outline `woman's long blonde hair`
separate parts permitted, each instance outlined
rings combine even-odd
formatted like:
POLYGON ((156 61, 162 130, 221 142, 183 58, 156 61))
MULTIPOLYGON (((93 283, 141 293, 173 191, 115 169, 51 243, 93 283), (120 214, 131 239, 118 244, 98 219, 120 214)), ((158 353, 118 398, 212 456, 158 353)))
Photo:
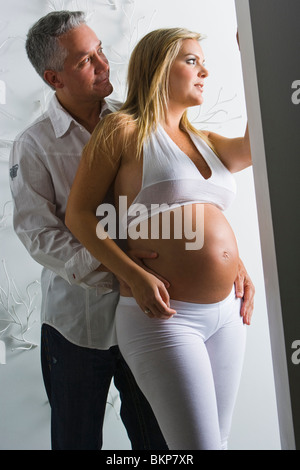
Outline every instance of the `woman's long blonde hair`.
MULTIPOLYGON (((127 82, 127 99, 119 111, 108 115, 100 121, 96 128, 88 150, 90 160, 91 162, 101 148, 101 154, 113 154, 115 147, 114 142, 121 134, 119 129, 133 121, 137 127, 137 136, 136 157, 142 155, 143 143, 160 122, 164 121, 168 110, 169 80, 170 70, 180 50, 183 40, 192 39, 199 41, 204 37, 202 35, 182 28, 157 29, 149 33, 139 41, 133 51, 129 62, 127 82)), ((187 111, 185 111, 181 120, 181 129, 189 130, 199 135, 207 141, 207 137, 203 133, 192 126, 187 117, 187 111)), ((126 146, 128 142, 124 141, 122 147, 126 146)))

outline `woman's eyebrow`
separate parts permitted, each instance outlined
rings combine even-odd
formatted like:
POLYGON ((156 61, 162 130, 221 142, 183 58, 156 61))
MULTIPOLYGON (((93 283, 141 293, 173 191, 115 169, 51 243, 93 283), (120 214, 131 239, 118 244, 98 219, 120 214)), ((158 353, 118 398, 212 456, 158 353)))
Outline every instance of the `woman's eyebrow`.
POLYGON ((196 57, 197 58, 201 61, 202 59, 202 62, 205 62, 205 58, 204 57, 202 58, 199 54, 192 52, 184 54, 184 57, 191 56, 191 55, 196 57))

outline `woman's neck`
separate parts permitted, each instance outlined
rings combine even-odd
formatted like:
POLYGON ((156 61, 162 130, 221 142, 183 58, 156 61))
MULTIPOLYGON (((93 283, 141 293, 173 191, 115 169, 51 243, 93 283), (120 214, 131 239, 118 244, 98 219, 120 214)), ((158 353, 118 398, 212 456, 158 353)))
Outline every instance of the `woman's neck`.
POLYGON ((168 109, 166 114, 166 118, 163 124, 163 126, 167 129, 174 131, 178 131, 180 128, 180 123, 185 110, 180 107, 173 106, 169 104, 168 109))

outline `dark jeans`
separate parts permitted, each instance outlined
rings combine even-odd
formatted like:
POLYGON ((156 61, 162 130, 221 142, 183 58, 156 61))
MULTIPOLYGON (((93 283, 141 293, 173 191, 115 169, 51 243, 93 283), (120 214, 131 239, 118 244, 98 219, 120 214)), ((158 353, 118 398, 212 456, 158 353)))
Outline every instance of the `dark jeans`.
POLYGON ((69 342, 53 328, 44 324, 42 328, 41 354, 43 375, 47 394, 51 407, 51 437, 53 450, 100 450, 102 446, 102 429, 108 392, 112 378, 120 394, 121 404, 121 417, 127 431, 133 450, 165 450, 167 447, 151 408, 135 381, 117 346, 112 347, 108 350, 98 350, 79 347, 69 342))

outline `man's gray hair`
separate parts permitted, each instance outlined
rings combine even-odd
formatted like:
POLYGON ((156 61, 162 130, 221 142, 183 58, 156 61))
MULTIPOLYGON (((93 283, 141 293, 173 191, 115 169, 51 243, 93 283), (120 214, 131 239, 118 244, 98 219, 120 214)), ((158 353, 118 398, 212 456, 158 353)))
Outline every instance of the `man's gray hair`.
POLYGON ((37 72, 48 85, 50 84, 44 80, 44 72, 47 70, 62 71, 67 54, 67 50, 59 43, 59 37, 82 24, 86 24, 86 17, 84 12, 80 11, 70 12, 72 11, 56 11, 48 14, 36 22, 31 28, 28 33, 26 43, 26 51, 30 61, 37 72))

